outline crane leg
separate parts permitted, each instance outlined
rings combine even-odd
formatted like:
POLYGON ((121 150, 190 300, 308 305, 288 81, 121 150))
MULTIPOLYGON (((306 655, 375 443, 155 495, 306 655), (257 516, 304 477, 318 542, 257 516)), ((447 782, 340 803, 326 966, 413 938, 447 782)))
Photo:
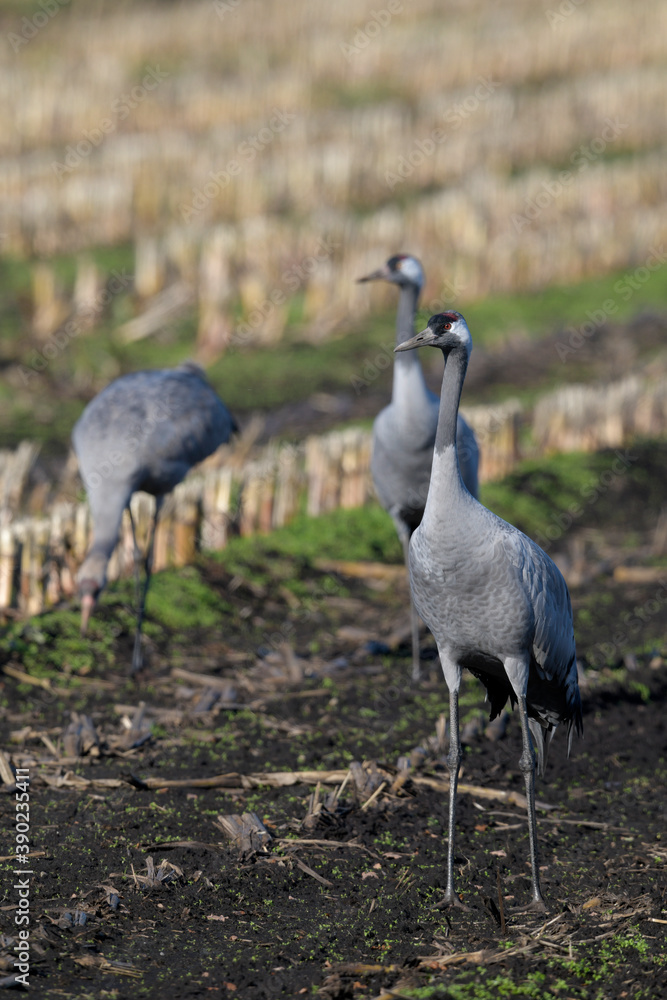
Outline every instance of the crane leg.
POLYGON ((520 696, 519 703, 522 733, 523 748, 519 763, 525 779, 528 817, 532 887, 532 899, 528 909, 544 912, 546 908, 540 887, 537 842, 535 795, 535 756, 529 726, 525 696, 520 696))
POLYGON ((137 621, 131 671, 133 675, 142 669, 143 663, 141 647, 141 637, 146 599, 150 583, 153 561, 154 543, 157 520, 163 501, 163 497, 156 497, 156 501, 145 559, 145 574, 144 585, 139 595, 137 606, 137 621))
POLYGON ((131 526, 133 542, 134 569, 135 587, 135 604, 138 608, 140 600, 140 589, 141 585, 140 576, 140 571, 142 559, 142 555, 138 545, 135 524, 130 505, 128 503, 127 508, 131 526))
POLYGON ((447 873, 447 883, 444 901, 448 904, 454 904, 459 900, 454 891, 454 874, 453 870, 455 830, 455 821, 458 775, 462 758, 462 752, 459 735, 459 718, 458 691, 450 693, 450 743, 447 761, 450 775, 448 838, 447 873))
POLYGON ((459 734, 459 712, 458 693, 460 681, 460 669, 454 665, 448 666, 441 652, 441 662, 448 682, 450 702, 450 739, 447 763, 450 774, 448 835, 447 870, 447 880, 445 896, 435 905, 438 909, 454 905, 466 909, 454 890, 454 873, 453 869, 454 857, 455 823, 458 776, 462 757, 462 751, 459 734), (449 671, 453 669, 452 680, 456 678, 455 682, 450 685, 449 671))
MULTIPOLYGON (((410 592, 411 636, 412 660, 412 667, 411 676, 413 681, 418 682, 421 678, 419 631, 419 616, 410 592)), ((406 568, 409 578, 409 551, 410 533, 404 526, 395 520, 397 527, 398 534, 402 544, 406 568)))
POLYGON ((419 633, 419 616, 411 596, 410 600, 411 618, 412 665, 412 680, 418 682, 421 678, 420 652, 419 633))

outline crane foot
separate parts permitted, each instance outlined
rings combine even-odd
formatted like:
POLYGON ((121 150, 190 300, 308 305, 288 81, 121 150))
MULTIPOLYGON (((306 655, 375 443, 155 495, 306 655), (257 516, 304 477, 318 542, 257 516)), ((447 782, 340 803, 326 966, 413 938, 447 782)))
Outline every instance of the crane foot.
POLYGON ((451 895, 445 895, 441 900, 434 904, 433 909, 438 910, 444 910, 452 907, 469 912, 470 908, 464 904, 456 893, 452 893, 451 895))

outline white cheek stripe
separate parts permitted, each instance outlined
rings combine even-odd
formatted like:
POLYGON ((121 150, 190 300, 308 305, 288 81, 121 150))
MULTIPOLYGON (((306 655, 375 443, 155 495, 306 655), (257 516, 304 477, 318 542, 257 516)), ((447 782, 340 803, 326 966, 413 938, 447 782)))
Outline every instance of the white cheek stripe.
POLYGON ((400 262, 399 267, 401 273, 410 280, 421 285, 423 284, 423 271, 418 261, 411 257, 407 257, 400 262))

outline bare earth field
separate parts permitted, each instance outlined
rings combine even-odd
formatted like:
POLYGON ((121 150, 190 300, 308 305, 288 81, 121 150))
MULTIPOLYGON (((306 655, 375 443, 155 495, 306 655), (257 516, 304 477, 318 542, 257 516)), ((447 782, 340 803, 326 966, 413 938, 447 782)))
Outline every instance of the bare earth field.
MULTIPOLYGON (((615 581, 590 551, 593 529, 617 546, 640 543, 647 497, 661 491, 664 450, 638 446, 637 474, 620 481, 567 535, 570 544, 580 532, 596 572, 572 592, 579 652, 586 678, 583 690, 585 735, 567 760, 565 733, 555 737, 544 783, 538 781, 538 823, 546 915, 515 912, 531 898, 518 719, 510 716, 505 733, 485 733, 481 687, 471 679, 462 699, 466 747, 458 818, 457 887, 466 909, 442 910, 447 811, 446 693, 429 636, 424 636, 425 678, 418 686, 408 683, 406 582, 389 568, 386 579, 344 577, 295 558, 301 598, 280 583, 281 557, 267 558, 265 580, 231 574, 222 559, 202 558, 196 572, 220 602, 219 621, 189 629, 150 628, 150 601, 145 670, 137 682, 128 680, 133 621, 121 598, 102 604, 92 631, 95 657, 86 667, 51 666, 77 628, 69 611, 34 619, 3 653, 1 736, 14 765, 30 770, 30 990, 39 997, 324 997, 328 998, 499 997, 653 998, 667 996, 667 650, 664 637, 664 585, 615 581), (241 835, 235 843, 225 836, 218 817, 234 816, 241 835), (256 815, 264 827, 240 823, 245 813, 256 815), (625 621, 624 639, 609 643, 625 621)), ((12 985, 17 891, 13 887, 15 791, 6 783, 0 801, 4 836, 1 920, 5 985, 12 985)))

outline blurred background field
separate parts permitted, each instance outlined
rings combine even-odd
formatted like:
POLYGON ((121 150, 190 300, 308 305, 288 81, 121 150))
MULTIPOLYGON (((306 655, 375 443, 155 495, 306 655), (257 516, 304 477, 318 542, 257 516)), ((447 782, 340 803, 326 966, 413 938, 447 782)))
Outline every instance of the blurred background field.
MULTIPOLYGON (((198 357, 231 407, 243 416, 311 399, 306 419, 329 414, 324 422, 373 416, 390 384, 386 364, 363 392, 354 381, 392 339, 393 290, 355 285, 355 279, 400 249, 422 257, 427 276, 422 315, 446 305, 465 312, 478 348, 566 331, 560 340, 594 338, 602 321, 616 323, 649 310, 663 315, 667 292, 667 176, 664 169, 667 12, 663 4, 516 2, 505 5, 407 0, 383 6, 344 1, 325 12, 303 0, 285 6, 268 0, 208 0, 194 3, 14 2, 0 4, 0 35, 5 50, 0 71, 0 357, 4 375, 0 397, 0 445, 14 447, 24 436, 43 441, 43 458, 65 455, 70 428, 87 399, 120 372, 198 357)), ((545 384, 579 380, 580 350, 562 359, 551 342, 545 384)), ((480 383, 465 402, 489 399, 480 383)))

